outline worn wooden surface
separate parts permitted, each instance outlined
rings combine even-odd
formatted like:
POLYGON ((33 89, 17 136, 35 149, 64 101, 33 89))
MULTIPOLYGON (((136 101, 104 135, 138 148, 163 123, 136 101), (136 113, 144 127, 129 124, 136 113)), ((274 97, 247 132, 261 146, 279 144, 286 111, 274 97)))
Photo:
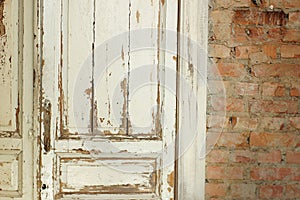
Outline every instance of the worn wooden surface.
POLYGON ((24 6, 23 1, 6 0, 0 2, 0 91, 1 95, 0 102, 0 199, 10 199, 14 200, 33 199, 34 189, 35 188, 33 170, 33 150, 34 142, 32 113, 33 111, 33 33, 33 29, 24 29, 24 27, 33 27, 33 17, 31 13, 33 12, 33 2, 29 0, 24 6))
MULTIPOLYGON (((169 77, 165 72, 166 65, 170 71, 176 72, 175 52, 167 53, 163 51, 166 45, 166 28, 176 33, 177 23, 177 1, 147 1, 143 2, 135 0, 125 1, 104 1, 100 0, 88 1, 79 0, 75 1, 44 1, 42 26, 43 30, 41 51, 42 77, 42 85, 41 92, 42 96, 41 133, 41 199, 68 199, 72 198, 89 199, 174 199, 174 181, 176 96, 166 90, 165 81, 174 86, 176 85, 176 78, 169 77), (135 31, 142 28, 149 28, 143 36, 135 31), (140 39, 148 41, 149 46, 139 46, 140 39)), ((176 37, 172 42, 176 45, 176 37)))

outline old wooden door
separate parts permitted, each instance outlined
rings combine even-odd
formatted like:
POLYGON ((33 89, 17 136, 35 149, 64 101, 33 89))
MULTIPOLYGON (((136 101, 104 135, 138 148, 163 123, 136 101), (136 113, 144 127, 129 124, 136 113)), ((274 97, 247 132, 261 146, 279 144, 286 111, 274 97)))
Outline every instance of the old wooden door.
POLYGON ((41 92, 42 103, 41 172, 41 199, 174 199, 176 103, 177 7, 177 0, 108 0, 54 0, 43 2, 40 19, 41 35, 41 49, 42 83, 41 92))
POLYGON ((26 6, 23 1, 7 0, 2 0, 0 3, 0 200, 12 199, 21 200, 34 199, 34 188, 35 188, 33 163, 35 156, 33 153, 34 149, 34 143, 35 137, 33 129, 33 59, 33 13, 32 1, 28 0, 26 6), (25 27, 31 27, 31 29, 25 29, 25 27))

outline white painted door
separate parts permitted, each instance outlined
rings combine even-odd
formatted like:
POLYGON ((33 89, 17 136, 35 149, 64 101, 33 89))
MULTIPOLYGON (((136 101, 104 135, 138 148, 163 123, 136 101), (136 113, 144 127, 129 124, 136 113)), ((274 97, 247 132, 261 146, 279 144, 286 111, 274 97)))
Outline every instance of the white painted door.
POLYGON ((41 78, 42 82, 41 92, 42 96, 41 131, 41 196, 42 200, 55 199, 174 199, 176 112, 177 11, 177 0, 53 0, 41 1, 40 17, 41 39, 40 53, 42 72, 41 78))
POLYGON ((32 1, 28 0, 25 6, 23 1, 13 0, 4 0, 0 2, 0 200, 23 200, 34 199, 34 187, 35 189, 33 159, 34 161, 34 143, 33 120, 33 41, 33 29, 27 29, 24 27, 33 27, 33 17, 32 19, 33 6, 32 1))

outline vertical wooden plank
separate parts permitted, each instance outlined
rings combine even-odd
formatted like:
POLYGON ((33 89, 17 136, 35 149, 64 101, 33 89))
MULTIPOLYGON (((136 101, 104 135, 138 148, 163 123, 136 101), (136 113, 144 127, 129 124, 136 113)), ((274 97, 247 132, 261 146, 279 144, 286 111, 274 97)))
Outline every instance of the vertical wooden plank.
POLYGON ((41 198, 45 199, 53 195, 54 185, 53 178, 54 171, 53 167, 55 162, 53 149, 55 149, 55 138, 53 133, 55 133, 56 123, 55 119, 57 115, 58 95, 57 91, 58 79, 58 69, 60 62, 60 32, 61 10, 61 1, 42 1, 42 22, 43 26, 42 45, 42 64, 42 86, 41 90, 42 94, 41 122, 41 168, 40 173, 44 175, 41 178, 41 198))
POLYGON ((181 77, 179 91, 179 113, 178 117, 179 129, 178 138, 179 142, 178 153, 178 194, 178 199, 204 199, 205 171, 205 141, 206 129, 205 125, 206 95, 206 69, 207 63, 206 59, 207 31, 207 1, 205 0, 200 2, 195 0, 189 1, 181 1, 180 10, 180 25, 179 29, 181 34, 180 40, 179 51, 180 58, 179 67, 181 77))
POLYGON ((163 162, 162 177, 162 191, 163 189, 162 198, 165 199, 175 199, 175 182, 176 178, 175 164, 176 156, 175 158, 176 130, 176 102, 177 98, 176 94, 177 78, 177 64, 176 60, 177 52, 177 18, 178 0, 168 0, 163 4, 163 9, 165 13, 165 28, 162 34, 163 44, 164 44, 161 48, 161 54, 163 55, 164 69, 164 79, 162 84, 163 98, 163 104, 161 121, 162 125, 163 137, 163 154, 162 158, 163 162))
POLYGON ((27 1, 12 1, 14 5, 14 10, 19 10, 20 14, 18 20, 21 25, 17 25, 19 29, 20 33, 18 33, 18 41, 14 41, 16 46, 23 50, 22 59, 17 63, 22 63, 21 75, 20 75, 22 82, 22 90, 21 95, 22 97, 20 103, 22 108, 21 110, 20 119, 22 123, 20 130, 22 134, 22 138, 23 142, 22 146, 23 150, 20 154, 21 159, 22 163, 22 169, 19 169, 19 173, 22 174, 22 180, 20 188, 22 188, 22 199, 34 199, 37 189, 35 180, 37 164, 34 158, 37 153, 36 148, 37 140, 37 136, 33 134, 33 109, 34 76, 33 71, 35 66, 34 63, 34 16, 33 14, 35 9, 34 0, 29 0, 27 1))
POLYGON ((68 102, 69 124, 70 132, 85 133, 91 132, 92 116, 92 97, 93 90, 92 87, 92 77, 93 65, 92 61, 93 53, 93 49, 92 51, 94 29, 93 25, 94 21, 94 1, 78 0, 69 2, 68 7, 68 23, 69 25, 67 33, 63 36, 68 38, 68 60, 68 76, 63 81, 68 84, 68 102))
POLYGON ((163 25, 162 19, 164 18, 160 1, 146 1, 142 2, 137 0, 132 0, 131 3, 130 30, 130 54, 128 86, 129 93, 128 108, 129 125, 128 134, 136 136, 157 137, 161 137, 161 128, 160 121, 161 97, 160 82, 162 78, 161 73, 164 63, 161 62, 163 57, 160 53, 159 47, 161 46, 161 32, 163 25))
POLYGON ((95 103, 97 104, 95 112, 95 125, 99 131, 109 134, 126 134, 127 118, 127 96, 128 66, 129 60, 128 56, 129 40, 129 23, 130 7, 128 1, 110 0, 112 1, 98 0, 96 2, 96 8, 95 47, 95 66, 94 70, 95 92, 95 103))

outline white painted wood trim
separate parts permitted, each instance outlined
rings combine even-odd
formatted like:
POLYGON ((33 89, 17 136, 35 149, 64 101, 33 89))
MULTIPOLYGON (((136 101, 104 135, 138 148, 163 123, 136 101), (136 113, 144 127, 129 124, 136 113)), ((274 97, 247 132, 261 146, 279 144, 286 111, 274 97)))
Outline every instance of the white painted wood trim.
POLYGON ((205 199, 205 148, 206 126, 206 89, 207 67, 207 58, 206 54, 207 50, 208 22, 208 0, 196 0, 182 1, 180 2, 179 26, 180 36, 181 34, 179 49, 179 77, 180 75, 178 94, 179 101, 178 110, 178 157, 178 171, 177 176, 178 180, 177 191, 177 199, 194 200, 200 200, 205 199), (189 122, 196 122, 197 126, 196 132, 193 133, 193 128, 189 127, 189 122), (183 82, 187 80, 191 91, 188 91, 183 82), (193 73, 188 70, 192 63, 193 73), (196 98, 196 101, 193 100, 193 94, 196 98), (186 141, 187 137, 192 142, 186 141), (194 45, 201 48, 195 48, 194 45))
POLYGON ((32 133, 33 123, 33 70, 34 46, 33 25, 33 0, 23 0, 24 11, 23 15, 24 19, 23 24, 24 22, 23 49, 23 73, 22 71, 23 79, 23 88, 22 93, 23 100, 22 104, 23 104, 22 108, 23 112, 22 118, 23 146, 23 157, 24 161, 23 166, 23 186, 24 194, 23 199, 34 199, 34 190, 35 186, 34 175, 34 160, 33 158, 35 154, 34 149, 34 145, 36 142, 35 138, 32 133))

